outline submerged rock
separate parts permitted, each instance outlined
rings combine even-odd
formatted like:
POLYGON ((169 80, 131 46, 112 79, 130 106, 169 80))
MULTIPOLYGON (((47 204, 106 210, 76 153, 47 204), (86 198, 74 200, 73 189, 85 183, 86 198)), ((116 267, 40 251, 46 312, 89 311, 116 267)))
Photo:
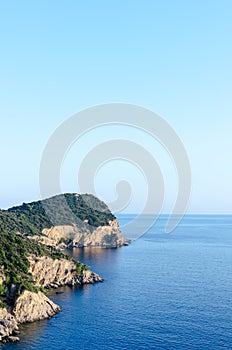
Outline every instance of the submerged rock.
POLYGON ((20 340, 19 337, 13 336, 9 336, 7 339, 8 342, 18 342, 20 340))

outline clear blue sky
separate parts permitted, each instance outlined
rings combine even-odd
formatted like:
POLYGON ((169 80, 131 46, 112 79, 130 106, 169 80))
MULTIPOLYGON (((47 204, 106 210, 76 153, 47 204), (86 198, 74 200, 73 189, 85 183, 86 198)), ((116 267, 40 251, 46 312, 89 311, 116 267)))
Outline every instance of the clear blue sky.
MULTIPOLYGON (((0 71, 1 164, 0 207, 4 208, 23 202, 39 199, 38 171, 42 152, 49 137, 56 127, 68 117, 82 109, 97 104, 112 102, 123 102, 132 103, 149 108, 163 116, 173 127, 184 142, 192 166, 193 180, 192 196, 189 211, 195 213, 232 213, 232 167, 231 163, 232 137, 232 47, 231 43, 232 33, 232 0, 212 0, 138 1, 134 0, 116 1, 43 1, 0 1, 0 38, 1 42, 0 71)), ((75 193, 76 189, 68 175, 72 162, 67 160, 67 166, 63 173, 64 188, 75 193)), ((105 175, 102 171, 102 178, 98 176, 97 184, 99 193, 104 197, 105 175)), ((174 173, 167 176, 167 194, 172 202, 172 179, 174 173)), ((136 213, 139 197, 130 209, 136 213)), ((127 168, 124 173, 129 174, 127 168)))

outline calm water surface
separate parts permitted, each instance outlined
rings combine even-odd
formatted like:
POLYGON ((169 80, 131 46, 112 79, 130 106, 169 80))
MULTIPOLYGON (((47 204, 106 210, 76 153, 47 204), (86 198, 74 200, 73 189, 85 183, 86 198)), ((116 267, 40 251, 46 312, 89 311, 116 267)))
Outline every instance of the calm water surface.
MULTIPOLYGON (((21 343, 3 345, 3 350, 50 349, 85 349, 91 350, 118 349, 122 350, 163 349, 232 349, 232 216, 186 216, 179 227, 170 235, 162 233, 167 219, 163 216, 156 226, 152 227, 148 233, 129 246, 121 249, 106 250, 97 248, 75 249, 72 252, 73 257, 79 259, 87 264, 105 279, 104 283, 74 288, 63 287, 64 294, 56 295, 54 291, 51 298, 62 307, 63 311, 52 319, 25 325, 21 328, 21 343)), ((131 220, 132 216, 120 216, 118 221, 122 224, 131 220)))

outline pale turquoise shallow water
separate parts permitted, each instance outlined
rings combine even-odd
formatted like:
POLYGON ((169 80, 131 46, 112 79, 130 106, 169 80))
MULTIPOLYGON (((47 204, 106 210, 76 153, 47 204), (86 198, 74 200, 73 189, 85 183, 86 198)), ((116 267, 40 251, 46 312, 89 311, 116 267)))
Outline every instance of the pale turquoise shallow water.
MULTIPOLYGON (((95 248, 75 249, 72 253, 74 257, 83 261, 105 278, 104 283, 70 289, 64 288, 65 293, 57 295, 53 292, 52 299, 62 306, 63 311, 52 319, 31 324, 22 327, 21 342, 17 344, 6 344, 2 349, 41 349, 85 349, 91 350, 118 349, 122 350, 145 349, 232 349, 232 216, 186 216, 179 227, 171 235, 163 234, 166 217, 162 217, 156 226, 151 228, 148 233, 129 246, 118 249, 107 250, 95 248)), ((130 221, 133 216, 119 216, 120 224, 130 221)))

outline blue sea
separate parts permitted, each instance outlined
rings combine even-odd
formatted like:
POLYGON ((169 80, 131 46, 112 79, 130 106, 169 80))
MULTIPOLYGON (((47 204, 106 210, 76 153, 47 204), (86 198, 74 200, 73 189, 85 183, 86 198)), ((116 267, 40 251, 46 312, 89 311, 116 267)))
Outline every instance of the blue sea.
MULTIPOLYGON (((51 319, 21 326, 21 343, 5 344, 3 350, 16 349, 24 350, 31 349, 67 350, 72 349, 99 350, 110 349, 114 350, 181 349, 232 349, 232 216, 185 216, 178 228, 171 235, 163 232, 168 217, 162 216, 148 232, 129 246, 118 249, 87 248, 70 251, 73 257, 84 262, 105 279, 104 283, 73 288, 65 287, 62 294, 51 293, 51 298, 62 307, 62 312, 51 319)), ((119 223, 124 224, 134 218, 130 215, 120 215, 119 223)))

